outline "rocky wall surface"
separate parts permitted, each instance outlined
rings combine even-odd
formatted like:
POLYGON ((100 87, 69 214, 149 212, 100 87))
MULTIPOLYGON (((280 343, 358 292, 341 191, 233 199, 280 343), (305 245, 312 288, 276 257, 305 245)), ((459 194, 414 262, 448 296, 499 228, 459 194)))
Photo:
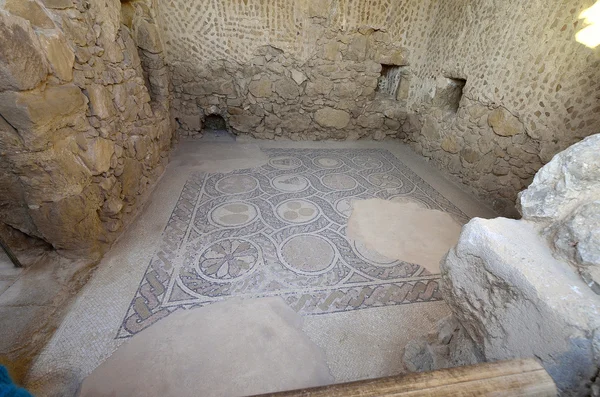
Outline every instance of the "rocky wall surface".
POLYGON ((0 190, 0 220, 12 230, 43 240, 64 254, 96 258, 117 236, 143 203, 139 198, 161 174, 166 163, 173 130, 169 116, 170 103, 168 77, 157 25, 154 4, 142 1, 127 3, 129 19, 123 12, 119 0, 5 0, 0 8, 0 190))
POLYGON ((530 183, 536 171, 557 152, 595 132, 600 122, 600 61, 599 52, 576 42, 575 34, 584 25, 579 13, 594 4, 594 0, 568 0, 550 7, 543 1, 528 2, 491 0, 442 2, 415 0, 307 0, 288 2, 273 0, 224 1, 216 0, 172 0, 160 3, 165 29, 165 48, 174 83, 175 113, 181 135, 197 135, 201 129, 205 114, 221 114, 238 133, 248 133, 261 138, 319 139, 402 138, 420 153, 460 179, 467 186, 503 214, 516 215, 513 204, 517 193, 530 183), (388 66, 401 66, 394 93, 377 92, 378 81, 388 66))
POLYGON ((404 357, 408 369, 422 371, 476 362, 535 357, 541 362, 564 396, 599 396, 600 342, 600 207, 598 203, 600 196, 600 135, 592 135, 558 154, 537 173, 532 184, 519 195, 519 208, 523 216, 521 220, 501 218, 487 220, 475 218, 464 227, 458 242, 441 262, 443 296, 453 312, 453 318, 442 321, 435 332, 427 338, 408 344, 404 357))
POLYGON ((517 193, 529 185, 538 169, 557 153, 585 137, 598 132, 600 123, 600 46, 594 50, 576 42, 575 34, 585 25, 579 17, 583 11, 594 4, 596 0, 568 0, 550 4, 542 1, 527 2, 486 0, 477 2, 462 0, 450 2, 439 2, 428 26, 429 34, 423 56, 409 59, 412 76, 408 109, 415 122, 408 130, 407 139, 418 153, 432 159, 442 168, 452 173, 504 215, 519 215, 512 209, 517 193), (448 86, 448 78, 465 80, 463 95, 457 111, 448 110, 444 96, 448 86))
POLYGON ((230 57, 202 63, 174 58, 170 64, 174 89, 174 114, 179 124, 179 132, 183 135, 192 136, 200 134, 205 116, 214 114, 222 116, 233 131, 267 139, 284 138, 299 140, 334 139, 357 139, 365 137, 380 140, 387 137, 397 138, 406 119, 405 107, 396 98, 396 90, 385 89, 381 77, 383 66, 400 67, 405 63, 405 50, 386 33, 367 28, 348 33, 340 33, 327 26, 325 16, 312 9, 313 16, 305 19, 314 41, 314 52, 308 59, 271 44, 256 47, 247 61, 230 57))

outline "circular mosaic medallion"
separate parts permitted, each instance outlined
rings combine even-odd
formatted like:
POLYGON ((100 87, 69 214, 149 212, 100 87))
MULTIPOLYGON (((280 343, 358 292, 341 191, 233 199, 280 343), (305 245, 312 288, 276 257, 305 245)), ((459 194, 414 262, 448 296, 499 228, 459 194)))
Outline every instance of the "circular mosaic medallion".
POLYGON ((318 272, 327 269, 333 262, 335 258, 335 252, 332 246, 326 240, 321 237, 312 235, 299 235, 291 238, 283 244, 281 250, 282 258, 289 267, 304 272, 318 272))
POLYGON ((309 184, 308 180, 304 177, 299 175, 282 175, 273 179, 271 183, 277 189, 284 192, 298 192, 303 190, 307 188, 309 184))
POLYGON ((276 209, 278 216, 286 222, 297 223, 305 223, 311 221, 317 217, 319 213, 319 211, 316 205, 306 200, 298 199, 287 201, 279 205, 276 209))
POLYGON ((235 194, 246 193, 252 191, 259 185, 256 179, 250 176, 244 175, 230 175, 219 180, 216 185, 217 190, 223 193, 230 194, 235 194))
POLYGON ((382 188, 391 189, 403 187, 403 183, 401 179, 394 175, 386 174, 373 174, 368 177, 369 182, 378 187, 382 188))
POLYGON ((337 190, 348 190, 352 189, 357 186, 356 180, 350 176, 345 174, 330 174, 322 177, 322 183, 326 186, 332 189, 337 190))
POLYGON ((297 158, 289 156, 279 156, 281 157, 276 157, 269 160, 269 165, 277 169, 284 170, 291 170, 300 167, 303 163, 297 158))
POLYGON ((370 156, 358 156, 353 159, 354 163, 358 166, 364 169, 371 169, 380 168, 383 164, 380 160, 370 156))
POLYGON ((365 244, 360 241, 354 241, 353 245, 356 253, 361 257, 369 262, 373 263, 377 265, 391 265, 397 262, 397 260, 388 258, 382 255, 377 252, 366 247, 365 244))
POLYGON ((251 204, 240 202, 234 203, 226 203, 218 206, 210 213, 210 218, 215 224, 226 227, 234 227, 243 226, 248 224, 255 220, 258 215, 257 209, 251 204))
POLYGON ((198 270, 207 277, 218 280, 232 280, 243 276, 253 270, 259 260, 259 252, 256 246, 248 241, 240 239, 226 239, 213 244, 206 249, 199 258, 198 265, 198 270))
POLYGON ((313 163, 316 165, 322 168, 331 169, 338 168, 343 164, 341 160, 335 158, 327 157, 319 157, 315 159, 314 158, 313 163))
POLYGON ((352 207, 352 200, 349 198, 342 198, 335 203, 335 208, 337 212, 346 217, 350 217, 352 213, 353 208, 352 207))

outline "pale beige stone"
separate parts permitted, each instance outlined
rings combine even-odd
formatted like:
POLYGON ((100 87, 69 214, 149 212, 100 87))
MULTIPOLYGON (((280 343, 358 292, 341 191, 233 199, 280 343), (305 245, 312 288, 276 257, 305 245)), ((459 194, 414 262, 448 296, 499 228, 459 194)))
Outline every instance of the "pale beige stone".
POLYGON ((87 141, 86 150, 79 152, 79 156, 94 176, 95 175, 102 174, 110 169, 110 164, 111 158, 115 151, 115 146, 113 141, 101 138, 98 137, 87 141))
POLYGON ((0 91, 11 90, 28 90, 37 86, 47 75, 48 69, 39 40, 29 24, 24 20, 8 16, 4 13, 0 13, 0 91))
POLYGON ((74 7, 73 0, 41 0, 47 8, 58 9, 64 9, 74 7))
POLYGON ((8 92, 0 93, 0 114, 16 129, 28 148, 36 150, 44 147, 54 138, 49 132, 54 131, 69 125, 77 118, 85 114, 85 97, 79 88, 73 85, 65 85, 61 86, 49 87, 42 91, 38 90, 19 92, 8 92))
POLYGON ((497 135, 504 136, 513 136, 524 132, 524 127, 522 123, 513 115, 504 108, 497 108, 490 113, 488 117, 488 123, 489 125, 497 135))
POLYGON ((297 98, 300 94, 300 90, 296 82, 291 79, 286 77, 274 83, 274 91, 280 96, 285 99, 291 100, 297 98))
POLYGON ((451 153, 458 153, 460 150, 459 144, 457 142, 456 138, 452 136, 447 136, 442 140, 441 144, 441 148, 445 151, 451 153))
POLYGON ((89 99, 92 116, 93 115, 97 116, 101 119, 106 119, 112 116, 115 112, 115 108, 112 99, 111 94, 106 87, 98 84, 93 84, 86 88, 89 99))
POLYGON ((266 98, 270 97, 273 93, 272 84, 270 80, 266 78, 262 78, 258 80, 251 81, 248 87, 251 94, 257 97, 262 98, 266 98))
POLYGON ((57 77, 62 80, 68 82, 73 79, 73 68, 75 56, 71 48, 65 40, 64 36, 56 34, 45 34, 43 33, 39 35, 40 41, 50 65, 57 77))
POLYGON ((152 53, 159 53, 163 51, 162 44, 157 26, 140 17, 141 18, 134 18, 133 23, 134 38, 137 46, 152 53))
POLYGON ((44 29, 51 29, 55 28, 55 24, 43 8, 34 0, 5 0, 4 8, 12 14, 28 20, 33 26, 44 29))
POLYGON ((346 127, 350 121, 350 114, 342 110, 327 107, 318 110, 315 113, 315 122, 323 127, 341 129, 346 127))

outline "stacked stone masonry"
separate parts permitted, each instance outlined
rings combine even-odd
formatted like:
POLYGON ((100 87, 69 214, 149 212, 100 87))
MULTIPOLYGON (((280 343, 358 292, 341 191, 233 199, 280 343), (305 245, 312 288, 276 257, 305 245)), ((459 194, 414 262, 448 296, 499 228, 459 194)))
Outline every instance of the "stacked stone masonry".
POLYGON ((202 129, 202 119, 209 114, 221 114, 235 132, 271 139, 404 139, 418 152, 446 169, 501 213, 510 215, 517 193, 531 183, 534 173, 555 154, 586 136, 597 132, 600 125, 600 52, 577 43, 574 36, 583 24, 579 13, 595 4, 593 0, 568 0, 557 3, 505 1, 360 0, 306 0, 300 1, 260 0, 230 1, 214 0, 171 0, 159 3, 164 29, 165 48, 174 86, 174 112, 181 135, 197 135, 202 129), (382 67, 398 66, 403 70, 395 98, 376 91, 382 67), (462 97, 453 97, 453 83, 463 81, 462 97), (448 103, 459 99, 458 108, 448 103))
POLYGON ((5 236, 12 236, 16 245, 15 233, 35 237, 45 241, 63 253, 97 258, 115 238, 143 203, 141 196, 163 171, 170 146, 173 128, 169 117, 170 101, 168 74, 157 25, 154 4, 150 1, 129 2, 123 11, 119 0, 5 0, 0 8, 0 193, 0 216, 5 236))

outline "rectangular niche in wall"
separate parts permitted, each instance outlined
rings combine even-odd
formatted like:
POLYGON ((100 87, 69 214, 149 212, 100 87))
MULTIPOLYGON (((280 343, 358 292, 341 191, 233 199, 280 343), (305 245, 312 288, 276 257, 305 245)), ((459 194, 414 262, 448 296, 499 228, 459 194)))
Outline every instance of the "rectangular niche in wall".
POLYGON ((441 79, 438 83, 434 100, 434 105, 449 112, 457 113, 463 96, 463 90, 466 84, 466 80, 458 78, 446 78, 441 79))
POLYGON ((378 85, 376 91, 392 98, 396 98, 399 86, 402 79, 403 74, 405 74, 404 66, 388 65, 382 64, 381 74, 378 80, 378 85))

